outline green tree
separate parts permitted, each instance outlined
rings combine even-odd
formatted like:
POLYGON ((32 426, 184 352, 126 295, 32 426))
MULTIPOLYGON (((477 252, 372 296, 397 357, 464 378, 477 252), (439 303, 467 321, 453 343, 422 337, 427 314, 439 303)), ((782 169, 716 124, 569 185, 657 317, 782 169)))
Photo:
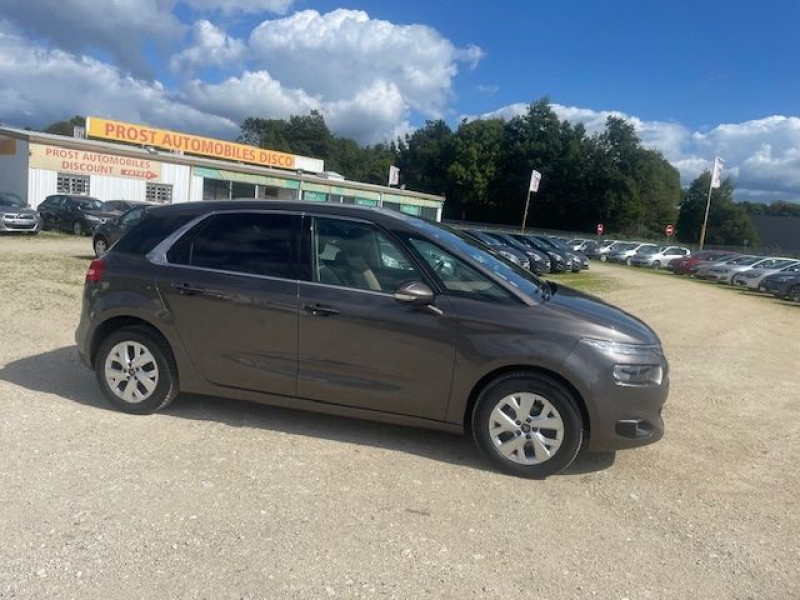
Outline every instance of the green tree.
MULTIPOLYGON (((729 177, 721 182, 720 188, 712 190, 708 222, 705 243, 709 245, 730 246, 741 246, 747 243, 751 248, 759 245, 758 235, 743 207, 734 203, 733 198, 735 188, 729 177)), ((702 226, 711 178, 710 171, 704 171, 691 184, 681 204, 676 233, 679 240, 685 243, 698 243, 702 226)))
POLYGON ((245 144, 285 152, 291 152, 292 150, 286 136, 286 131, 287 121, 280 119, 266 119, 250 117, 244 120, 240 127, 241 132, 238 141, 245 144))
POLYGON ((77 115, 68 120, 60 121, 52 123, 43 129, 44 133, 66 136, 71 137, 74 135, 74 127, 85 127, 85 117, 77 115))
POLYGON ((501 167, 500 160, 506 124, 501 120, 476 120, 469 122, 463 121, 452 140, 452 160, 447 168, 448 186, 453 191, 453 197, 450 201, 452 206, 447 207, 450 214, 464 214, 468 209, 472 215, 487 213, 493 208, 495 199, 492 193, 501 167))
POLYGON ((426 121, 424 126, 398 141, 398 152, 396 164, 400 169, 400 182, 410 189, 435 194, 447 194, 449 181, 447 173, 448 168, 452 161, 452 151, 453 133, 449 126, 442 120, 426 121))

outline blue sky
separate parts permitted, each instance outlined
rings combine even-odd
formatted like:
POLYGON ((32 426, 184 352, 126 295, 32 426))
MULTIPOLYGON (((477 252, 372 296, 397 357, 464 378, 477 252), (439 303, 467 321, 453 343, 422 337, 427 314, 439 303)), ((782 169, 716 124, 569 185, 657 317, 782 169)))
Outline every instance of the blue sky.
POLYGON ((94 0, 0 0, 0 121, 14 125, 40 125, 75 114, 95 114, 223 137, 234 137, 244 116, 281 117, 320 109, 334 132, 369 143, 404 134, 431 118, 444 118, 455 127, 462 116, 508 118, 523 111, 527 103, 547 95, 562 118, 585 123, 590 132, 599 131, 609 113, 630 118, 646 145, 660 149, 689 182, 719 153, 726 159, 727 172, 736 180, 739 199, 800 201, 800 71, 797 64, 800 2, 763 0, 759 3, 673 0, 669 2, 516 0, 508 2, 275 0, 109 0, 100 12, 94 0))

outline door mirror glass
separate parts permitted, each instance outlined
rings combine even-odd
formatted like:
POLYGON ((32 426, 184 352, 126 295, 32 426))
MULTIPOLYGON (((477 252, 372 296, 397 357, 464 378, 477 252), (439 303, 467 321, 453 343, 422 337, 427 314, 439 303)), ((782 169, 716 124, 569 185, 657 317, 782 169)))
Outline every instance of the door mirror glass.
POLYGON ((394 296, 397 301, 406 304, 417 306, 427 306, 433 304, 434 300, 434 294, 430 287, 423 283, 418 281, 412 281, 402 285, 395 291, 394 296))

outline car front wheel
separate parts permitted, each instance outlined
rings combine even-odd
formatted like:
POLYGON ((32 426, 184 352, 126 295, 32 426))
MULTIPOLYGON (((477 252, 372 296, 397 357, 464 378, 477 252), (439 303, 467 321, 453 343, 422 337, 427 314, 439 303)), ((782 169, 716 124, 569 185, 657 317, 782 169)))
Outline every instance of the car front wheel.
POLYGON ((788 290, 787 295, 787 299, 794 302, 800 302, 800 285, 795 285, 788 290))
POLYGON ((73 224, 72 230, 75 235, 81 236, 85 235, 85 229, 83 225, 80 221, 75 221, 73 224))
POLYGON ((111 333, 102 343, 95 359, 95 370, 98 381, 110 403, 115 407, 125 412, 136 414, 149 414, 164 408, 172 402, 177 395, 179 390, 176 364, 168 344, 159 336, 144 327, 127 327, 111 333))
POLYGON ((485 388, 479 396, 472 418, 472 432, 476 443, 484 456, 502 472, 521 477, 541 478, 561 472, 574 461, 583 443, 584 424, 572 394, 560 383, 549 377, 533 373, 518 372, 501 376, 485 388))
POLYGON ((653 268, 656 270, 660 270, 661 268, 661 262, 657 260, 653 264, 653 268))

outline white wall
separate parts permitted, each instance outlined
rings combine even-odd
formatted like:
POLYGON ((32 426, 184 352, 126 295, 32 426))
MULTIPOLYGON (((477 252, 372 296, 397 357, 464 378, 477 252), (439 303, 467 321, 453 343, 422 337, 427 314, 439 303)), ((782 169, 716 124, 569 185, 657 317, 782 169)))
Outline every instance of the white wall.
POLYGON ((28 171, 28 192, 29 202, 32 207, 36 207, 44 200, 46 196, 57 193, 57 171, 30 168, 28 171))
POLYGON ((104 201, 113 200, 145 201, 145 192, 146 182, 142 180, 96 175, 91 175, 89 194, 94 197, 104 201))
POLYGON ((191 175, 190 191, 188 197, 188 201, 193 202, 198 201, 202 201, 203 197, 203 186, 204 178, 196 175, 191 175))
POLYGON ((16 140, 15 145, 16 154, 0 155, 0 191, 15 193, 33 205, 34 198, 29 197, 28 164, 28 141, 16 140))
MULTIPOLYGON (((162 175, 160 181, 166 184, 170 184, 174 187, 172 197, 174 203, 181 202, 186 202, 192 200, 191 195, 193 179, 190 166, 165 163, 162 163, 162 175)), ((197 199, 202 199, 202 180, 201 178, 200 195, 197 199)))

